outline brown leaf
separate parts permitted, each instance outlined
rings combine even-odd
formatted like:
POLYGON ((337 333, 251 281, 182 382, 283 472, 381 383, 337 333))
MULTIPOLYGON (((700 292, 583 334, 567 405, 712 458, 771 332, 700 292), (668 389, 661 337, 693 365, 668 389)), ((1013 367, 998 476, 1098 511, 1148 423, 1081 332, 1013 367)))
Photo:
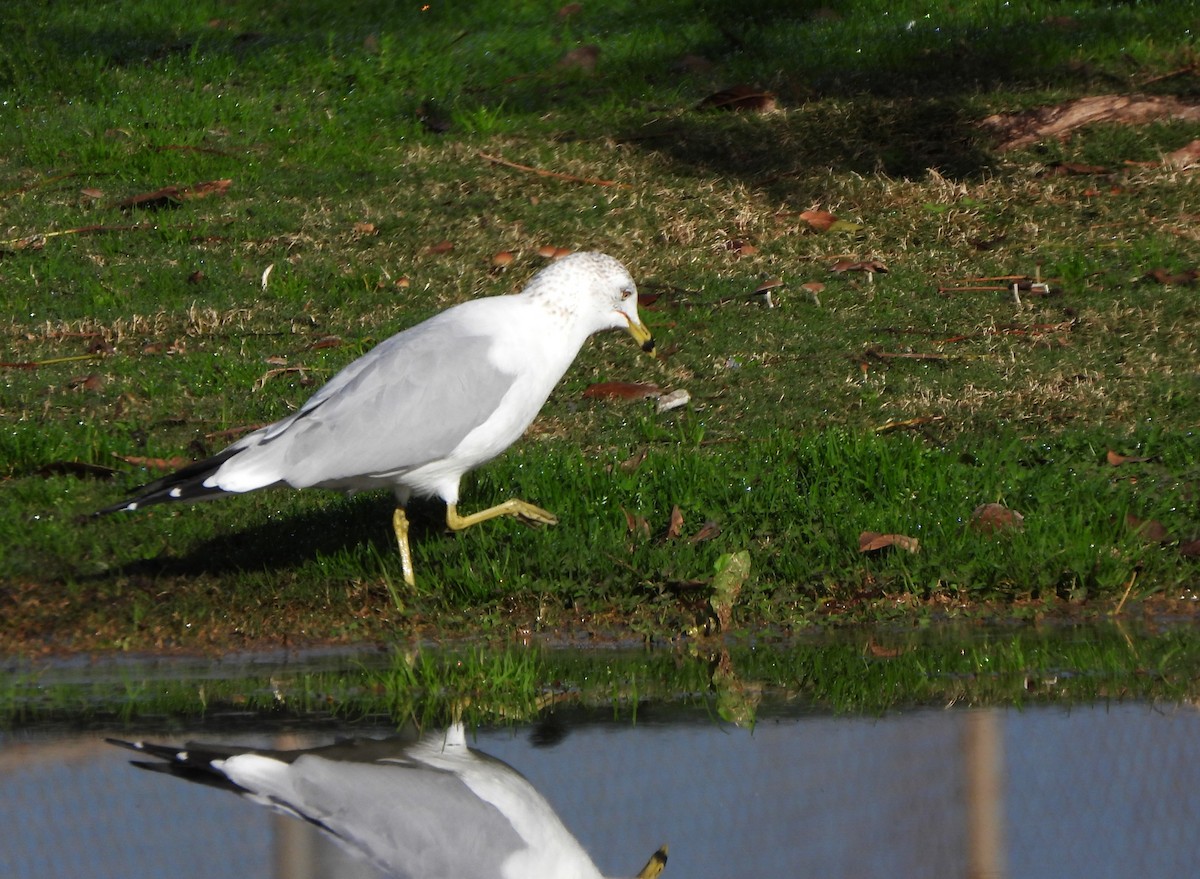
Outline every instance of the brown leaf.
POLYGON ((727 242, 726 247, 738 256, 746 256, 756 254, 759 250, 753 245, 740 239, 731 239, 727 242))
POLYGON ((859 541, 859 553, 877 552, 892 547, 906 550, 912 553, 919 552, 919 539, 899 534, 885 534, 869 531, 865 531, 860 534, 859 541))
POLYGON ((1200 278, 1200 269, 1192 269, 1179 272, 1173 272, 1164 268, 1157 268, 1148 273, 1145 277, 1165 285, 1190 285, 1200 278))
POLYGON ((673 505, 668 526, 664 538, 669 540, 678 538, 682 531, 684 520, 680 507, 677 505, 673 505))
POLYGON ((117 202, 115 206, 127 209, 132 208, 155 209, 175 206, 186 200, 193 200, 226 193, 232 182, 231 178, 197 183, 186 187, 168 186, 161 189, 132 196, 117 202))
POLYGON ((102 190, 95 188, 85 188, 80 191, 85 197, 93 199, 100 199, 104 197, 104 193, 102 190))
POLYGON ((1168 531, 1163 524, 1156 520, 1143 520, 1131 514, 1127 514, 1126 519, 1127 526, 1146 542, 1153 543, 1165 543, 1171 539, 1168 531))
POLYGON ((622 507, 620 508, 626 519, 627 531, 630 534, 634 534, 640 531, 643 536, 648 538, 650 534, 649 522, 643 517, 636 514, 632 514, 622 507))
POLYGON ((567 52, 558 63, 558 67, 566 69, 578 69, 587 72, 594 70, 601 50, 598 46, 589 44, 578 47, 567 52))
POLYGON ((1110 170, 1103 166, 1090 165, 1070 162, 1056 162, 1048 165, 1044 176, 1050 177, 1061 176, 1107 174, 1110 170))
POLYGON ((97 392, 103 389, 104 385, 104 380, 102 376, 97 373, 91 373, 86 375, 75 376, 67 382, 67 387, 71 389, 80 389, 92 392, 97 392))
POLYGON ((970 524, 975 530, 987 535, 1010 531, 1023 531, 1023 515, 1019 512, 1008 508, 998 503, 988 503, 977 506, 970 516, 970 524))
POLYGON ((164 471, 174 471, 193 463, 190 459, 182 457, 162 458, 135 456, 126 456, 114 454, 115 457, 129 464, 151 470, 164 471))
POLYGON ((584 398, 604 399, 636 400, 657 396, 662 392, 658 386, 651 383, 644 383, 614 381, 591 384, 583 393, 584 398))
POLYGON ((378 234, 378 230, 374 223, 366 222, 356 222, 353 226, 354 233, 358 235, 369 236, 373 236, 378 234))
POLYGON ((330 348, 339 347, 343 344, 343 340, 339 336, 333 335, 329 335, 321 338, 313 342, 309 347, 310 350, 318 350, 330 348))
POLYGON ((1143 463, 1151 460, 1151 457, 1126 456, 1109 449, 1106 454, 1106 460, 1109 465, 1114 467, 1130 463, 1143 463))
POLYGON ((867 644, 867 650, 873 656, 880 658, 895 658, 900 656, 907 652, 905 648, 887 648, 878 644, 873 640, 869 640, 867 644))
POLYGON ((627 473, 632 473, 637 471, 648 456, 648 449, 644 446, 623 461, 618 465, 619 469, 627 473))
POLYGON ((744 84, 737 84, 707 96, 698 104, 697 109, 768 113, 774 112, 777 108, 776 97, 770 92, 744 84))
POLYGON ((1164 158, 1168 165, 1178 170, 1185 170, 1200 166, 1200 139, 1196 139, 1179 149, 1167 154, 1164 158))
POLYGON ((716 521, 708 520, 702 525, 698 531, 689 538, 689 542, 694 544, 707 541, 715 538, 721 534, 722 530, 716 521))
POLYGON ((877 260, 856 260, 843 259, 835 263, 829 270, 835 273, 842 273, 850 271, 860 271, 870 273, 887 273, 888 269, 884 264, 877 260))
POLYGON ((1200 558, 1200 536, 1184 542, 1180 542, 1179 549, 1180 554, 1187 558, 1200 558))
POLYGON ((1077 128, 1096 123, 1140 124, 1163 118, 1182 121, 1200 121, 1200 104, 1169 96, 1127 95, 1100 95, 1086 97, 1055 105, 1012 114, 995 114, 984 119, 979 125, 995 134, 1001 140, 996 149, 1003 151, 1025 146, 1047 138, 1063 138, 1077 128))
POLYGON ((201 282, 206 278, 205 273, 201 270, 196 270, 188 275, 187 280, 188 284, 197 284, 201 282))
POLYGON ((427 253, 435 255, 439 255, 448 253, 454 251, 454 244, 448 240, 443 240, 431 245, 427 249, 427 253))
POLYGON ((813 228, 819 231, 827 231, 836 222, 838 218, 828 211, 818 209, 804 210, 799 214, 800 218, 806 222, 813 228))

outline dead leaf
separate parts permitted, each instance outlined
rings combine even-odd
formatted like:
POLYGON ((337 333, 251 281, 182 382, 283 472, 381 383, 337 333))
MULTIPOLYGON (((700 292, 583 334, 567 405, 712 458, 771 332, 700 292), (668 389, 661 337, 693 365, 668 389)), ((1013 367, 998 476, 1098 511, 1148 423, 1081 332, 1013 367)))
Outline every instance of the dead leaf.
POLYGON ((135 466, 157 471, 174 471, 193 463, 190 459, 182 457, 163 458, 119 455, 114 453, 114 457, 128 464, 135 466))
POLYGON ((226 193, 232 183, 231 178, 197 183, 187 187, 169 186, 153 191, 132 196, 117 202, 115 206, 125 209, 133 208, 152 209, 175 206, 186 200, 194 200, 214 195, 221 195, 226 193))
POLYGON ((1109 174, 1110 170, 1102 166, 1091 165, 1069 162, 1057 162, 1049 164, 1043 176, 1049 177, 1083 175, 1109 174))
POLYGON ((1147 543, 1165 543, 1171 539, 1166 527, 1156 520, 1143 520, 1131 514, 1126 515, 1126 525, 1147 543))
POLYGON ((358 235, 369 236, 373 236, 378 234, 378 230, 374 223, 366 222, 356 222, 353 226, 354 233, 358 235))
POLYGON ((697 109, 768 113, 774 112, 777 108, 776 96, 768 91, 745 84, 737 84, 707 96, 697 105, 697 109))
POLYGON ((454 244, 448 240, 443 240, 427 247, 427 253, 434 255, 441 255, 454 251, 454 244))
POLYGON ((1180 554, 1187 558, 1200 558, 1200 536, 1185 542, 1181 542, 1179 549, 1180 554))
POLYGON ((906 648, 887 648, 877 644, 874 640, 869 640, 867 644, 867 650, 872 656, 880 658, 896 658, 902 655, 906 652, 906 648))
POLYGON ((598 46, 589 44, 578 47, 567 52, 558 63, 558 67, 566 69, 577 69, 587 72, 594 71, 601 50, 598 46))
POLYGON ((859 553, 878 552, 891 547, 906 550, 911 553, 919 552, 919 539, 899 534, 885 534, 869 531, 865 531, 860 534, 859 541, 859 553))
POLYGON ((740 239, 731 239, 727 242, 726 247, 738 256, 749 256, 757 253, 758 249, 753 245, 740 239))
POLYGON ((1114 467, 1130 463, 1143 463, 1151 460, 1151 457, 1126 456, 1109 449, 1106 454, 1106 460, 1109 465, 1114 467))
POLYGON ((1169 166, 1178 170, 1185 170, 1200 166, 1200 139, 1196 139, 1183 147, 1164 156, 1164 160, 1169 166))
POLYGON ((650 383, 644 383, 614 381, 591 384, 583 393, 584 398, 603 399, 638 400, 658 396, 662 391, 657 385, 650 383))
POLYGON ((1100 95, 1086 97, 1051 106, 1010 114, 995 114, 982 120, 980 124, 999 138, 998 151, 1005 151, 1025 146, 1049 138, 1064 138, 1074 130, 1087 125, 1101 123, 1140 124, 1169 117, 1173 121, 1200 121, 1200 104, 1168 96, 1128 95, 1100 95))
POLYGON ((201 270, 196 270, 188 275, 187 280, 188 284, 197 284, 201 282, 206 278, 205 273, 201 270))
POLYGON ((1145 277, 1165 285, 1190 285, 1200 278, 1200 269, 1192 269, 1174 272, 1164 268, 1157 268, 1148 273, 1145 277))
POLYGON ((627 529, 627 533, 633 534, 640 532, 644 538, 648 538, 650 534, 650 529, 648 521, 640 515, 632 514, 622 507, 620 508, 626 519, 627 529))
POLYGON ((987 535, 1010 531, 1023 531, 1023 515, 1019 512, 1008 508, 998 503, 988 503, 977 506, 971 515, 970 520, 971 527, 983 534, 987 535))
POLYGON ((632 473, 637 471, 648 456, 648 448, 642 447, 628 458, 621 462, 618 466, 621 471, 628 473, 632 473))
POLYGON ((313 342, 309 347, 310 350, 318 350, 330 348, 339 347, 343 344, 343 340, 338 336, 334 335, 330 335, 321 338, 313 342))
POLYGON ((66 387, 70 389, 80 389, 92 392, 97 392, 103 389, 104 385, 104 379, 97 373, 90 373, 86 375, 76 376, 67 381, 66 387))
POLYGON ((878 273, 882 274, 888 272, 887 267, 878 260, 853 260, 846 259, 840 260, 830 267, 830 271, 836 273, 842 273, 850 271, 861 271, 870 274, 878 273))
POLYGON ((92 199, 100 199, 104 197, 104 193, 102 190, 95 188, 85 188, 80 191, 83 196, 92 199))
POLYGON ((688 539, 688 542, 694 544, 707 541, 715 538, 721 534, 722 530, 717 522, 708 519, 697 532, 688 539))
POLYGON ((814 229, 821 232, 834 231, 856 231, 861 228, 860 224, 840 219, 828 211, 817 209, 811 209, 799 212, 799 217, 814 229))
POLYGON ((673 505, 668 526, 665 535, 664 539, 669 540, 678 538, 681 534, 684 523, 682 512, 678 505, 673 505))

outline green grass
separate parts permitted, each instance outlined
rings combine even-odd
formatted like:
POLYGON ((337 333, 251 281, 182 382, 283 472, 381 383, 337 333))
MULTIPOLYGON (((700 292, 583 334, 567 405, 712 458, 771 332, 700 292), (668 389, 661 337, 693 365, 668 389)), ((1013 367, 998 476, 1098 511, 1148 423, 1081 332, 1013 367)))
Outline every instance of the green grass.
POLYGON ((1038 628, 940 627, 882 629, 816 640, 795 639, 786 644, 758 638, 753 645, 700 642, 687 652, 477 647, 429 651, 312 656, 264 669, 230 660, 217 665, 191 660, 138 663, 92 663, 85 671, 66 665, 8 672, 0 681, 0 726, 11 729, 54 723, 86 727, 206 721, 225 724, 251 714, 264 719, 440 725, 459 715, 472 724, 523 723, 552 713, 583 711, 633 722, 651 705, 655 718, 672 711, 702 711, 717 719, 751 726, 759 717, 806 712, 874 714, 917 707, 1058 704, 1133 700, 1174 702, 1196 698, 1200 654, 1185 627, 1051 626, 1038 628))
POLYGON ((227 646, 296 639, 350 641, 412 631, 631 631, 652 639, 711 627, 707 585, 719 555, 748 549, 754 568, 733 615, 738 628, 803 629, 821 621, 977 613, 1055 613, 1064 605, 1103 614, 1124 597, 1189 608, 1198 566, 1179 546, 1200 534, 1200 384, 1196 288, 1149 281, 1148 272, 1197 269, 1197 177, 1157 161, 1200 135, 1197 122, 1096 126, 1013 153, 1000 153, 976 125, 984 116, 1092 94, 1145 92, 1194 100, 1199 88, 1193 4, 960 3, 948 12, 920 4, 762 4, 734 15, 717 3, 607 4, 561 19, 554 3, 443 5, 212 2, 187 8, 149 1, 79 4, 7 3, 0 12, 0 276, 6 302, 0 375, 0 642, 5 650, 227 646), (658 300, 642 310, 668 356, 652 362, 616 336, 591 342, 521 444, 465 482, 465 512, 517 494, 561 515, 553 530, 498 521, 450 538, 435 504, 416 510, 417 590, 401 589, 386 498, 277 493, 93 521, 81 517, 155 475, 113 457, 200 457, 228 443, 226 431, 281 418, 345 363, 388 335, 462 299, 512 291, 543 263, 535 251, 545 244, 611 251, 658 300), (692 394, 688 410, 658 416, 650 405, 583 399, 588 384, 609 379, 651 381, 692 394), (780 110, 764 115, 696 111, 705 95, 739 81, 774 92, 780 110), (118 206, 136 194, 228 178, 228 192, 153 210, 118 206), (976 504, 996 501, 1025 515, 1024 531, 985 538, 966 524, 976 504), (1036 274, 1051 280, 1052 296, 963 289, 970 278, 1036 274), (921 552, 858 553, 862 530, 918 537, 921 552), (491 164, 482 154, 621 186, 574 183, 491 164), (818 206, 859 228, 819 234, 797 213, 818 206), (1148 544, 1128 526, 1127 515, 1162 522, 1168 539, 1148 544), (568 51, 591 44, 600 49, 593 71, 559 66, 568 51), (882 260, 887 274, 828 271, 842 258, 882 260), (783 279, 770 310, 749 296, 768 277, 783 279), (129 470, 111 481, 81 478, 78 463, 129 470), (659 540, 675 504, 685 516, 683 539, 659 540), (1048 170, 1062 162, 1102 166, 1103 172, 1059 176, 1048 170), (715 540, 687 541, 709 519, 721 526, 715 540), (1151 460, 1110 468, 1107 449, 1151 460), (628 533, 626 513, 646 518, 651 534, 628 533), (490 269, 497 250, 517 254, 506 272, 490 269), (875 434, 881 425, 914 419, 915 428, 875 434), (758 249, 740 258, 728 246, 735 238, 758 249))

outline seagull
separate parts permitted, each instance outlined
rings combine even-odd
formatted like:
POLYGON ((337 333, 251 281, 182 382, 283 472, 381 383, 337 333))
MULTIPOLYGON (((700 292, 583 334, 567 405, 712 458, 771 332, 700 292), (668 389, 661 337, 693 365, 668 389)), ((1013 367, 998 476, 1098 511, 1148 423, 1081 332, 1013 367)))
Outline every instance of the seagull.
POLYGON ((461 476, 501 454, 524 433, 589 336, 601 330, 625 328, 648 354, 654 352, 654 337, 638 316, 636 287, 626 268, 615 258, 595 251, 566 255, 537 272, 520 293, 471 300, 458 304, 387 339, 339 372, 293 414, 244 436, 219 453, 138 488, 130 498, 97 511, 98 515, 174 501, 198 501, 281 485, 355 491, 390 487, 397 501, 392 521, 406 583, 415 584, 405 507, 412 496, 441 498, 446 504, 446 523, 454 532, 503 515, 534 524, 557 524, 554 514, 516 497, 467 516, 457 512, 461 476))
MULTIPOLYGON (((147 742, 110 739, 106 741, 165 762, 133 761, 133 765, 233 791, 274 811, 308 821, 391 876, 407 879, 603 879, 602 874, 547 802, 523 776, 502 761, 467 746, 464 726, 457 722, 444 731, 429 732, 414 743, 402 743, 397 739, 353 740, 319 748, 274 751, 190 743, 181 748, 147 742)), ((665 845, 652 855, 635 879, 657 879, 668 859, 665 845)))

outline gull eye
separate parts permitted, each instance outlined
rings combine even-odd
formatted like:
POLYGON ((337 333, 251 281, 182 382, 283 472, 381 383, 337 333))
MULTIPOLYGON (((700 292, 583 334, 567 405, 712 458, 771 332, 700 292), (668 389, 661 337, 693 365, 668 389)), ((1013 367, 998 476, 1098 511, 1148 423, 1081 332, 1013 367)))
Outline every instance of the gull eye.
POLYGON ((633 294, 631 290, 627 289, 622 289, 620 296, 621 300, 628 300, 633 294))

